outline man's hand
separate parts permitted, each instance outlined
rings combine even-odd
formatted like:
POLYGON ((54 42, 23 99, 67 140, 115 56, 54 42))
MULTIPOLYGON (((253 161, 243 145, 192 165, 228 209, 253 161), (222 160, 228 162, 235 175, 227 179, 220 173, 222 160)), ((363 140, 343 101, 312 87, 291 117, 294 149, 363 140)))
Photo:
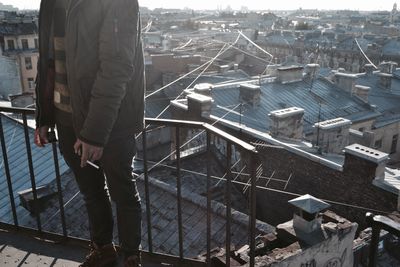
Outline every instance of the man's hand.
POLYGON ((77 139, 76 144, 75 142, 74 149, 75 153, 81 157, 81 168, 86 167, 87 163, 88 160, 94 162, 92 161, 100 160, 102 156, 103 152, 103 148, 91 145, 84 142, 79 139, 77 139))
POLYGON ((35 144, 39 147, 44 147, 46 143, 47 145, 49 142, 48 137, 48 133, 49 127, 47 126, 41 126, 35 130, 35 136, 34 140, 35 144))

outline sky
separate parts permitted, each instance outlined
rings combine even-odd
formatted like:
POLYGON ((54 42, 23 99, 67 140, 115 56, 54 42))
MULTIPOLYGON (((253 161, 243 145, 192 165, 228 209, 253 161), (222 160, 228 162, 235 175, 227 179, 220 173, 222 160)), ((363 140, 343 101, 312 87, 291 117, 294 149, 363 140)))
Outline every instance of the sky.
MULTIPOLYGON (((301 7, 304 9, 314 8, 323 9, 341 9, 364 10, 391 10, 396 0, 337 0, 333 1, 323 0, 303 0, 299 1, 295 0, 281 0, 277 1, 261 0, 204 0, 200 1, 196 0, 187 1, 181 0, 139 0, 140 5, 152 8, 160 7, 165 8, 184 8, 186 7, 194 9, 216 9, 220 7, 225 8, 229 5, 234 9, 239 9, 243 6, 246 6, 251 9, 260 10, 293 10, 301 7)), ((0 0, 1 3, 6 4, 10 4, 21 9, 39 9, 40 0, 0 0)))

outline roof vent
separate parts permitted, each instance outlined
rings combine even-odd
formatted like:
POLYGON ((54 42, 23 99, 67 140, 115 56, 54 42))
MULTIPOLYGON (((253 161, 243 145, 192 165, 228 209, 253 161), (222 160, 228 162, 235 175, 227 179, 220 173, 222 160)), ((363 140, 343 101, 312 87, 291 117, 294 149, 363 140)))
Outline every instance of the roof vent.
POLYGON ((294 228, 301 231, 305 233, 311 233, 319 229, 320 229, 322 220, 319 215, 319 213, 329 208, 330 206, 329 204, 308 194, 302 196, 289 201, 289 203, 296 207, 298 210, 298 214, 294 214, 293 225, 294 228))

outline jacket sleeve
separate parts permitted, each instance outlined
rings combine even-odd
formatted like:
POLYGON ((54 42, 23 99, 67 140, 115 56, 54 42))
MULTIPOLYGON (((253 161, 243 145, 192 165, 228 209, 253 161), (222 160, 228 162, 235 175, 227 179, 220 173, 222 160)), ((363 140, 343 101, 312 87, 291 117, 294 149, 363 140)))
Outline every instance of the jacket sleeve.
POLYGON ((105 16, 99 35, 99 57, 100 63, 95 82, 91 91, 91 95, 88 113, 82 129, 79 134, 80 139, 92 145, 103 146, 107 143, 116 120, 117 120, 121 104, 126 94, 127 83, 132 79, 135 69, 134 63, 135 59, 135 48, 138 40, 139 14, 137 0, 105 0, 104 11, 105 16))

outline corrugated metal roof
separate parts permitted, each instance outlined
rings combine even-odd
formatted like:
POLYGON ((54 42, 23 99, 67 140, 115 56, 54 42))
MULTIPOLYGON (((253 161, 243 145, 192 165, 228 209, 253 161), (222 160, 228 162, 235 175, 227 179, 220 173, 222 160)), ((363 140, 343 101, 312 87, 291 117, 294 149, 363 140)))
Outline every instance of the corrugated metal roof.
POLYGON ((385 113, 392 110, 396 110, 399 115, 400 111, 400 107, 399 103, 400 97, 400 80, 396 78, 392 78, 392 82, 391 89, 386 89, 382 87, 379 83, 380 78, 376 74, 371 75, 366 75, 360 76, 358 80, 357 79, 357 84, 367 86, 372 88, 369 94, 369 103, 377 106, 377 110, 382 113, 385 113))
POLYGON ((361 121, 367 116, 377 116, 378 114, 361 101, 350 96, 350 95, 324 79, 317 79, 314 82, 310 91, 311 85, 308 81, 302 81, 289 84, 271 83, 261 85, 261 98, 260 105, 254 107, 248 104, 243 104, 242 108, 238 107, 227 115, 228 111, 239 104, 239 88, 216 89, 212 91, 213 98, 215 102, 212 114, 236 122, 241 122, 247 126, 262 131, 267 131, 269 127, 269 120, 267 116, 271 111, 295 106, 305 109, 305 132, 312 131, 312 125, 320 120, 324 120, 333 119, 339 117, 350 118, 354 121, 361 121))
MULTIPOLYGON (((31 188, 31 184, 28 163, 23 125, 3 115, 1 115, 7 150, 9 165, 13 188, 14 197, 17 208, 17 213, 29 214, 20 204, 19 198, 17 193, 22 190, 31 188)), ((47 184, 55 179, 54 163, 51 145, 48 145, 44 148, 39 148, 34 145, 33 146, 34 130, 29 127, 29 132, 31 144, 33 162, 36 184, 38 187, 47 184)), ((0 220, 8 222, 11 221, 12 216, 9 196, 3 160, 3 153, 1 150, 0 157, 0 220)), ((65 172, 68 168, 68 167, 60 155, 59 158, 60 168, 61 174, 65 172)))

